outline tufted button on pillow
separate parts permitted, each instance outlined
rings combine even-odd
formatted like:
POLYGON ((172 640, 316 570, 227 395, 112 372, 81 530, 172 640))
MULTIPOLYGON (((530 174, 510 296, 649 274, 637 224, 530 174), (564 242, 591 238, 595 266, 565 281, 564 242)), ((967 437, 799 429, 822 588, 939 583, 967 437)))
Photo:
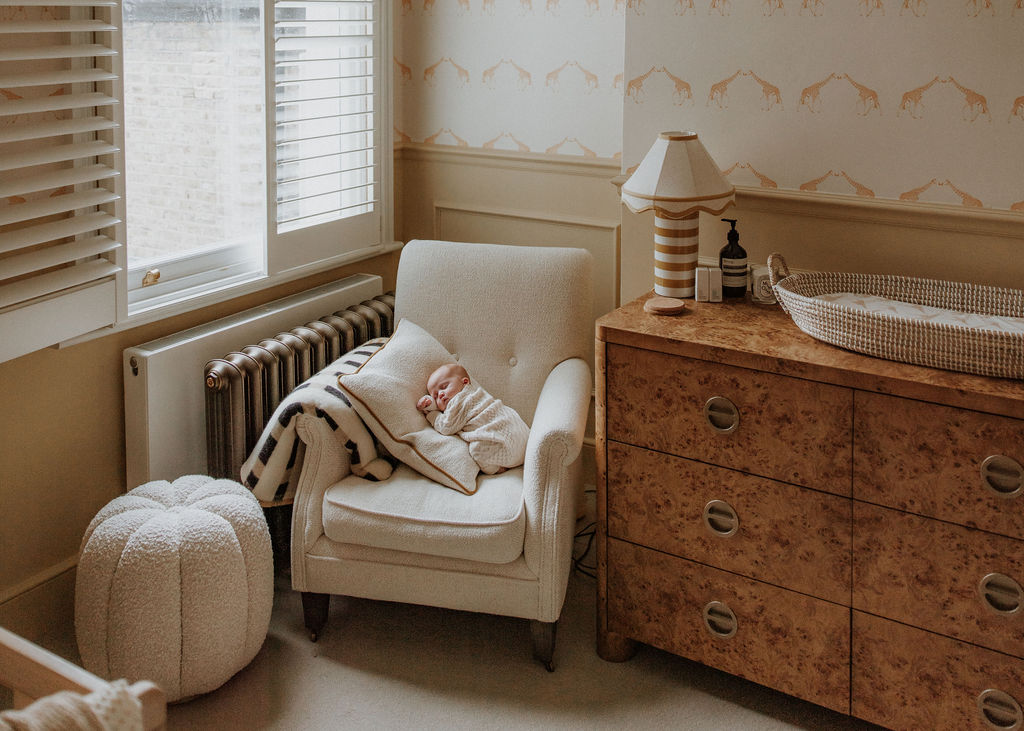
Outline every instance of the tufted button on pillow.
POLYGON ((516 366, 518 362, 516 356, 515 358, 514 356, 510 358, 508 362, 510 367, 512 367, 516 366))
POLYGON ((273 601, 273 561, 269 532, 261 507, 250 491, 237 482, 192 474, 173 481, 148 482, 109 502, 92 520, 83 539, 77 571, 75 606, 76 633, 83 666, 105 678, 149 679, 162 687, 171 702, 216 689, 251 661, 266 639, 273 601))

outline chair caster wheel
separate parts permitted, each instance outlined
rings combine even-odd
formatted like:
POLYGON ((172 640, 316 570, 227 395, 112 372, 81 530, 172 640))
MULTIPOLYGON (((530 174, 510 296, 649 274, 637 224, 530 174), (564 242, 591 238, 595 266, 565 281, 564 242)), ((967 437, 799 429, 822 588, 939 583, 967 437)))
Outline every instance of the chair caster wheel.
POLYGON ((310 638, 311 642, 316 643, 318 639, 318 634, 315 632, 311 631, 309 637, 310 635, 310 638))
POLYGON ((555 669, 553 663, 554 662, 544 662, 543 664, 545 668, 548 672, 553 673, 555 669))

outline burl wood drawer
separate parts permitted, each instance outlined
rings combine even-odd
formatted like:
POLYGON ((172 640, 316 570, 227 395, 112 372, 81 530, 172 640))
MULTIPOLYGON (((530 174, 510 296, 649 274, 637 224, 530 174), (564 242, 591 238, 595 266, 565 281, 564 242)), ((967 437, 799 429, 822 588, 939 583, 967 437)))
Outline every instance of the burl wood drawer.
POLYGON ((855 396, 854 445, 854 496, 859 499, 1024 539, 1024 421, 873 393, 857 392, 855 396))
POLYGON ((608 627, 612 631, 844 713, 849 711, 849 608, 840 606, 611 538, 608 543, 608 627))
POLYGON ((1024 596, 1019 582, 1024 582, 1024 543, 1013 539, 876 506, 854 502, 853 607, 865 611, 1024 658, 1024 596))
POLYGON ((637 447, 609 441, 607 462, 608 486, 607 511, 609 535, 839 603, 848 604, 850 594, 851 500, 637 447))
POLYGON ((966 730, 1019 729, 1024 722, 1019 705, 1024 702, 1024 664, 1016 658, 855 611, 853 615, 852 715, 892 729, 947 729, 966 730))
POLYGON ((838 494, 850 495, 852 391, 839 387, 609 343, 606 352, 606 411, 608 438, 838 494))

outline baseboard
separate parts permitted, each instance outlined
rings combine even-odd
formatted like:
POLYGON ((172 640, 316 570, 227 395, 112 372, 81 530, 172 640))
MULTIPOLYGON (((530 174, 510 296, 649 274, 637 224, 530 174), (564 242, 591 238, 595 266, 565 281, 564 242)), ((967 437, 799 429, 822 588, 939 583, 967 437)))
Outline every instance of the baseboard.
POLYGON ((74 597, 77 557, 73 557, 32 578, 32 585, 27 581, 5 592, 6 599, 0 603, 0 625, 13 632, 63 657, 77 662, 74 628, 74 597))

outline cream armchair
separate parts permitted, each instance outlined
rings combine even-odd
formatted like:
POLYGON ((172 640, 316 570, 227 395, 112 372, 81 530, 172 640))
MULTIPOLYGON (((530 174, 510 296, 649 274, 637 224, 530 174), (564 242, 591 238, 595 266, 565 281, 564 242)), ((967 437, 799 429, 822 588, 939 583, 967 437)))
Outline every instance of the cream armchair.
POLYGON ((494 476, 479 475, 477 492, 470 496, 436 484, 401 465, 386 482, 372 483, 349 474, 349 456, 320 419, 302 419, 296 430, 305 446, 293 512, 291 558, 293 588, 303 593, 304 619, 314 641, 326 622, 331 593, 519 617, 531 620, 534 656, 551 671, 556 626, 566 593, 581 484, 580 454, 593 383, 586 357, 593 347, 592 256, 580 249, 412 241, 403 248, 397 276, 395 322, 407 317, 443 344, 490 393, 515 408, 531 428, 524 466, 494 476))

